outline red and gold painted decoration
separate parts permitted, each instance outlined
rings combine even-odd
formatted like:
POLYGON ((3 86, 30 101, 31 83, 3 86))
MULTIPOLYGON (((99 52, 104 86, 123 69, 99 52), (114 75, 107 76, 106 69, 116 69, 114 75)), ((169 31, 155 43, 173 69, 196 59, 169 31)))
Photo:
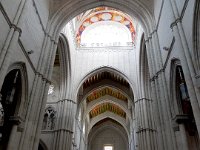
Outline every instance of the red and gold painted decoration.
POLYGON ((80 25, 76 34, 76 37, 78 45, 80 46, 81 40, 81 36, 84 30, 89 26, 95 23, 103 21, 111 21, 118 22, 124 25, 128 28, 131 33, 132 39, 133 44, 135 40, 135 33, 136 35, 135 29, 133 23, 133 21, 125 14, 120 11, 118 11, 114 9, 106 7, 99 7, 92 10, 88 13, 84 13, 87 15, 82 14, 80 18, 80 15, 78 19, 81 23, 81 25, 80 25))
POLYGON ((128 101, 127 97, 122 94, 119 90, 116 90, 108 87, 104 87, 106 88, 99 89, 92 92, 86 99, 88 103, 101 97, 107 95, 109 95, 118 99, 126 102, 128 101))
POLYGON ((116 75, 115 73, 108 72, 106 71, 104 72, 100 72, 88 78, 83 84, 83 88, 85 89, 89 87, 90 87, 90 86, 103 81, 104 80, 111 80, 111 81, 119 83, 119 84, 128 88, 130 87, 128 82, 122 77, 120 75, 116 75))
POLYGON ((98 115, 103 113, 107 111, 109 111, 120 116, 121 117, 126 118, 126 113, 118 106, 114 104, 110 103, 105 103, 101 104, 92 109, 89 114, 90 118, 92 118, 98 116, 98 115))

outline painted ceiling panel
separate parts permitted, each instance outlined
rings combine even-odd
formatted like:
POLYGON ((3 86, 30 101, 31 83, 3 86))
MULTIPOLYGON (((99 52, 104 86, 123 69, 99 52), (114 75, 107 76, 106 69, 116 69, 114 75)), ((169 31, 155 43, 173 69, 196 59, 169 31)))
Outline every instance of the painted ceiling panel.
POLYGON ((126 102, 128 101, 127 97, 123 95, 120 91, 109 87, 104 87, 106 88, 99 89, 92 92, 86 99, 88 103, 99 98, 103 96, 108 95, 112 96, 118 99, 126 102))
POLYGON ((107 111, 109 111, 115 114, 120 116, 121 117, 126 118, 126 114, 121 108, 114 104, 108 103, 104 103, 102 104, 101 104, 92 109, 89 114, 90 118, 92 118, 98 116, 98 115, 103 113, 107 111))
POLYGON ((120 76, 113 73, 107 72, 102 72, 98 73, 90 77, 83 83, 83 87, 84 89, 96 83, 100 82, 105 79, 108 79, 112 81, 117 82, 122 85, 128 87, 129 87, 129 83, 124 79, 120 76))

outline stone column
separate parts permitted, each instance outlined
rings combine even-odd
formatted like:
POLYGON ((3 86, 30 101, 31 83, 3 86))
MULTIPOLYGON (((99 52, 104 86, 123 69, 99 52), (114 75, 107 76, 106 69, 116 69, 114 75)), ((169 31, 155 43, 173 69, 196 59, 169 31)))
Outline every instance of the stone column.
POLYGON ((157 93, 156 87, 156 83, 154 79, 154 75, 156 72, 155 63, 155 59, 153 53, 152 43, 150 41, 151 37, 148 37, 146 41, 145 42, 147 50, 146 49, 147 56, 149 67, 150 79, 151 89, 152 105, 152 119, 155 130, 156 128, 156 133, 155 133, 153 138, 155 142, 156 147, 154 148, 157 149, 164 149, 164 140, 161 127, 161 118, 162 118, 160 114, 160 110, 158 106, 159 105, 157 93))
MULTIPOLYGON (((148 70, 145 69, 147 68, 142 68, 140 74, 138 74, 138 77, 137 82, 139 88, 138 91, 138 98, 135 102, 135 106, 136 112, 135 110, 137 123, 137 131, 136 131, 138 139, 138 150, 156 150, 157 148, 156 141, 155 137, 156 131, 154 124, 154 120, 152 114, 152 105, 153 103, 151 98, 150 97, 148 89, 149 88, 147 84, 145 83, 150 83, 149 79, 144 77, 146 76, 144 75, 148 74, 148 70)), ((146 64, 145 63, 143 67, 145 67, 146 64)), ((151 67, 150 65, 150 69, 152 69, 151 67)))
POLYGON ((74 140, 76 148, 76 149, 80 148, 80 144, 81 132, 80 123, 78 118, 76 118, 75 121, 75 131, 74 140))
POLYGON ((47 34, 43 42, 43 48, 40 57, 38 67, 38 72, 36 72, 36 74, 34 82, 31 93, 29 106, 27 116, 27 120, 25 124, 25 130, 23 135, 23 139, 21 141, 20 146, 20 150, 22 149, 37 150, 38 148, 39 141, 41 128, 45 105, 46 105, 46 101, 48 89, 50 83, 48 74, 51 75, 51 72, 53 68, 52 65, 54 61, 56 45, 55 41, 48 35, 47 34), (40 71, 41 72, 43 73, 41 75, 40 71))
POLYGON ((159 92, 161 99, 161 108, 164 120, 164 126, 163 130, 165 130, 166 142, 168 149, 176 149, 175 142, 175 136, 173 130, 172 121, 171 117, 172 117, 170 112, 169 95, 169 91, 167 85, 167 83, 165 75, 165 69, 162 60, 161 47, 160 49, 159 41, 158 37, 157 30, 152 34, 152 39, 154 43, 154 49, 157 60, 158 66, 160 68, 157 68, 158 70, 157 74, 156 72, 157 78, 154 79, 157 79, 158 85, 158 89, 160 89, 160 92, 159 92))
POLYGON ((157 146, 155 145, 154 136, 154 135, 156 131, 153 127, 152 122, 151 113, 150 109, 152 101, 150 99, 144 98, 140 98, 142 99, 138 99, 135 104, 135 107, 138 107, 138 111, 136 112, 138 117, 137 116, 138 122, 138 130, 135 132, 138 134, 139 140, 138 142, 139 150, 145 149, 146 150, 155 150, 157 146))
POLYGON ((153 80, 155 83, 156 92, 158 107, 160 118, 160 132, 162 132, 163 142, 163 149, 176 149, 174 141, 175 141, 174 132, 173 134, 172 126, 172 122, 170 112, 169 98, 167 85, 166 82, 165 72, 164 74, 165 69, 163 65, 162 60, 160 48, 159 43, 157 32, 157 30, 155 30, 150 34, 151 36, 152 37, 148 40, 152 43, 153 56, 155 61, 156 67, 156 72, 152 78, 152 82, 153 80))
POLYGON ((58 112, 56 129, 54 135, 54 141, 53 145, 52 150, 71 150, 72 145, 73 131, 73 125, 75 117, 75 114, 76 104, 73 100, 69 99, 63 99, 58 102, 58 112))

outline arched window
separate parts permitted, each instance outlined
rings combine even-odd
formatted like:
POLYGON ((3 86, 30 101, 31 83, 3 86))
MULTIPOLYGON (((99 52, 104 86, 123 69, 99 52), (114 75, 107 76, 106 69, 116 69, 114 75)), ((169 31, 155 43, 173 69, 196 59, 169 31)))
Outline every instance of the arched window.
POLYGON ((44 117, 43 120, 42 130, 53 130, 55 126, 55 114, 56 114, 55 110, 51 107, 47 107, 45 111, 44 117))

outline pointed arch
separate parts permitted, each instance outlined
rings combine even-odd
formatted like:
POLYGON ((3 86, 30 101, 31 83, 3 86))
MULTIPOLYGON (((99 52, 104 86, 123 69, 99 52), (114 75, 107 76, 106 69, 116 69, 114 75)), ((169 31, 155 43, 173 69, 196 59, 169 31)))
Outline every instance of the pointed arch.
MULTIPOLYGON (((59 39, 57 46, 56 53, 54 61, 54 64, 52 73, 51 77, 52 82, 52 86, 51 84, 49 88, 50 91, 52 87, 57 91, 56 95, 59 99, 65 97, 70 92, 66 89, 70 89, 67 87, 69 87, 71 79, 71 59, 69 46, 68 41, 64 34, 61 33, 59 39)), ((52 94, 52 91, 51 93, 48 94, 52 94)))
POLYGON ((181 65, 181 63, 179 59, 175 58, 174 57, 171 61, 171 67, 170 78, 170 82, 169 89, 171 89, 170 94, 171 92, 170 98, 171 96, 170 107, 171 105, 170 109, 171 107, 171 113, 172 117, 174 117, 176 113, 177 115, 178 113, 178 109, 179 107, 176 100, 177 99, 176 94, 176 78, 175 80, 176 72, 176 67, 180 65, 181 65))
POLYGON ((20 129, 21 128, 23 128, 22 125, 25 121, 28 107, 28 81, 26 68, 25 63, 21 62, 15 62, 8 67, 7 74, 4 79, 2 87, 0 93, 1 97, 0 98, 1 118, 0 132, 1 138, 0 144, 0 148, 5 149, 6 149, 10 139, 14 137, 11 137, 17 132, 13 130, 13 127, 16 126, 20 129))
POLYGON ((142 96, 149 97, 150 97, 150 89, 149 91, 150 85, 150 78, 149 69, 149 65, 148 61, 149 61, 147 57, 147 52, 145 51, 147 51, 144 37, 144 33, 143 33, 141 38, 140 49, 139 64, 139 74, 140 80, 139 78, 140 84, 142 89, 139 90, 142 90, 143 95, 140 96, 144 97, 142 96))
POLYGON ((135 88, 135 83, 131 82, 127 76, 125 74, 114 68, 109 67, 105 66, 104 67, 100 67, 86 74, 77 85, 76 87, 75 85, 75 89, 74 93, 75 93, 74 97, 77 97, 77 95, 76 95, 83 84, 87 79, 93 76, 98 73, 107 72, 113 73, 120 76, 122 78, 129 84, 131 90, 133 95, 136 93, 133 94, 134 91, 137 91, 135 90, 136 86, 135 88))
POLYGON ((28 88, 29 87, 28 84, 28 76, 26 66, 27 65, 23 62, 16 62, 12 64, 8 67, 7 74, 13 70, 18 70, 20 71, 21 79, 22 87, 21 92, 22 90, 20 103, 19 105, 18 110, 19 115, 18 113, 18 115, 22 117, 25 120, 27 112, 29 99, 28 94, 29 93, 28 88))
POLYGON ((55 126, 56 112, 54 107, 49 105, 49 106, 46 107, 43 120, 42 129, 43 130, 54 130, 55 126))
POLYGON ((48 149, 45 143, 40 139, 38 147, 38 150, 48 150, 48 149))
POLYGON ((88 135, 89 133, 89 132, 95 124, 102 120, 106 118, 108 118, 112 119, 116 121, 123 126, 126 131, 126 132, 129 137, 130 132, 129 134, 129 129, 126 124, 126 120, 124 118, 120 117, 117 115, 107 111, 108 112, 104 112, 103 114, 98 115, 98 117, 93 118, 90 123, 88 127, 88 135))
POLYGON ((123 126, 114 120, 110 118, 105 118, 107 119, 102 120, 96 124, 94 126, 90 131, 88 135, 88 143, 89 149, 91 149, 91 145, 93 140, 97 135, 98 137, 98 134, 102 134, 100 133, 108 129, 109 130, 113 130, 119 134, 121 138, 121 140, 122 140, 127 144, 126 146, 128 149, 128 145, 129 141, 128 136, 123 126), (100 126, 99 124, 100 122, 100 126))
POLYGON ((97 106, 102 104, 105 103, 111 103, 117 106, 123 110, 126 114, 126 115, 130 120, 132 119, 130 109, 129 111, 128 107, 125 102, 117 100, 117 99, 110 96, 105 96, 101 98, 100 98, 93 102, 89 103, 86 110, 84 114, 84 119, 86 119, 87 115, 88 113, 89 115, 89 112, 97 106))

